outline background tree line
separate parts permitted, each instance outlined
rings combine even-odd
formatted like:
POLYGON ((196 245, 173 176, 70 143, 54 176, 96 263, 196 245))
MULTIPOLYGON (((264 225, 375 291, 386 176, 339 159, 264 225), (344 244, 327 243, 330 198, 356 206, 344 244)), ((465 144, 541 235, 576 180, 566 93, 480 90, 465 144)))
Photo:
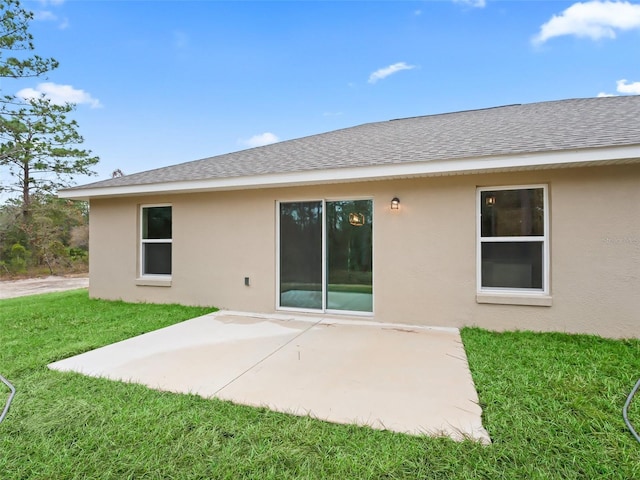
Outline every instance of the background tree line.
MULTIPOLYGON (((73 103, 55 104, 44 96, 27 99, 3 92, 0 102, 0 275, 49 273, 56 274, 86 269, 88 257, 88 205, 84 202, 75 202, 56 198, 57 189, 72 185, 74 175, 93 175, 91 168, 100 160, 89 151, 79 148, 84 141, 78 130, 78 123, 70 117, 75 108, 73 103)), ((34 15, 23 8, 17 0, 0 0, 0 78, 15 79, 40 77, 57 68, 58 62, 52 58, 42 58, 34 53, 33 37, 29 32, 29 24, 34 15)))

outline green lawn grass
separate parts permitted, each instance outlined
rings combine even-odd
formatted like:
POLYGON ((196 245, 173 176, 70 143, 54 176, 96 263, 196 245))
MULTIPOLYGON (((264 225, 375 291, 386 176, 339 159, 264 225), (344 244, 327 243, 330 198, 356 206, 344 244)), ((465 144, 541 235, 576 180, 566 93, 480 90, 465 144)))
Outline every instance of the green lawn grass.
MULTIPOLYGON (((139 386, 47 370, 46 364, 106 344, 203 314, 211 309, 163 305, 137 305, 88 299, 86 291, 77 291, 0 301, 0 370, 19 390, 7 417, 0 427, 0 479, 178 479, 235 478, 278 479, 294 478, 379 479, 420 478, 551 479, 640 478, 640 447, 622 421, 621 409, 640 372, 640 340, 616 341, 596 337, 522 332, 495 333, 477 329, 464 329, 462 335, 484 412, 483 421, 493 440, 491 445, 412 436, 347 425, 337 425, 194 396, 158 392, 139 386)), ((640 398, 631 405, 630 419, 640 425, 640 398)), ((0 402, 4 403, 4 390, 0 390, 0 402)))

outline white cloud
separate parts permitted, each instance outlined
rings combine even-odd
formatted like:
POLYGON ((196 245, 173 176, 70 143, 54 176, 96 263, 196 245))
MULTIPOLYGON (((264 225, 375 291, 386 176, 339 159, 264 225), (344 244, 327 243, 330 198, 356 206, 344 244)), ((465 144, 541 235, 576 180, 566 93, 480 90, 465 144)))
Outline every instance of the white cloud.
POLYGON ((66 17, 64 18, 59 17, 52 12, 47 10, 42 10, 34 12, 34 20, 38 21, 42 21, 57 22, 58 24, 58 28, 62 30, 67 28, 69 25, 69 21, 66 17))
POLYGON ((252 136, 249 140, 242 140, 240 143, 249 147, 257 147, 266 145, 278 142, 280 139, 274 134, 270 132, 266 132, 264 133, 252 136))
POLYGON ((43 96, 48 99, 54 104, 58 105, 62 105, 66 103, 81 104, 86 104, 93 108, 100 108, 102 106, 99 100, 94 98, 87 92, 83 90, 74 88, 70 85, 61 85, 50 82, 45 82, 37 85, 37 88, 26 88, 17 92, 17 96, 26 99, 36 98, 43 96))
POLYGON ((621 79, 616 82, 617 86, 617 91, 620 93, 638 95, 640 95, 640 82, 626 83, 629 82, 625 79, 621 79))
MULTIPOLYGON (((628 80, 622 79, 616 82, 617 87, 616 89, 619 94, 640 95, 640 82, 636 82, 628 83, 628 80)), ((596 97, 610 97, 619 96, 616 94, 612 94, 604 92, 600 92, 596 97)))
POLYGON ((49 7, 57 7, 62 5, 65 0, 39 0, 40 5, 43 9, 34 12, 34 20, 40 21, 57 22, 58 24, 58 28, 62 30, 67 28, 69 26, 69 22, 68 18, 64 17, 60 17, 53 12, 49 7))
POLYGON ((58 18, 54 13, 50 11, 42 10, 43 11, 38 11, 34 13, 34 18, 35 20, 44 21, 54 21, 58 20, 58 18))
POLYGON ((399 62, 386 67, 382 68, 372 73, 369 77, 368 82, 372 84, 389 76, 403 70, 410 70, 416 67, 413 65, 409 65, 404 62, 399 62))
POLYGON ((547 22, 541 26, 540 31, 532 40, 534 44, 541 44, 554 37, 569 35, 596 40, 603 38, 615 38, 618 30, 622 31, 640 28, 640 4, 633 4, 627 1, 591 1, 583 3, 576 3, 565 10, 559 15, 555 15, 547 22))
POLYGON ((454 3, 458 3, 466 5, 477 8, 482 8, 486 6, 486 0, 453 0, 454 3))

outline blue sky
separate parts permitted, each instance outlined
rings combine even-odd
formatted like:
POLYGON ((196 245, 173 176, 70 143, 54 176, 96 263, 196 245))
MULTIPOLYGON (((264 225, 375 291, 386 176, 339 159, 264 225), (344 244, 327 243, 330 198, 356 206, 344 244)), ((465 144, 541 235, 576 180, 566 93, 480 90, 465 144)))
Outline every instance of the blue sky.
POLYGON ((126 174, 374 121, 504 105, 609 94, 640 94, 640 2, 487 1, 256 1, 96 1, 49 0, 22 2, 37 15, 31 26, 38 55, 57 58, 61 66, 43 79, 3 80, 0 86, 4 94, 21 92, 23 96, 44 92, 54 101, 71 101, 78 104, 75 114, 88 149, 101 158, 97 177, 80 179, 80 183, 107 178, 117 168, 126 174))

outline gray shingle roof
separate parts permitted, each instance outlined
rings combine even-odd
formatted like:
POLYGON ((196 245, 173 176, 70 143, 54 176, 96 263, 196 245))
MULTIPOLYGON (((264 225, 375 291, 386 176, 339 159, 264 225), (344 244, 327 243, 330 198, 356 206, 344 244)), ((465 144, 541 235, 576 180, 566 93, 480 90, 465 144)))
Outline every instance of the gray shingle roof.
POLYGON ((277 174, 295 173, 349 167, 363 167, 467 158, 472 159, 536 152, 554 152, 590 148, 633 145, 640 145, 640 96, 613 97, 564 100, 441 114, 371 123, 171 166, 98 182, 71 189, 111 187, 277 174))

